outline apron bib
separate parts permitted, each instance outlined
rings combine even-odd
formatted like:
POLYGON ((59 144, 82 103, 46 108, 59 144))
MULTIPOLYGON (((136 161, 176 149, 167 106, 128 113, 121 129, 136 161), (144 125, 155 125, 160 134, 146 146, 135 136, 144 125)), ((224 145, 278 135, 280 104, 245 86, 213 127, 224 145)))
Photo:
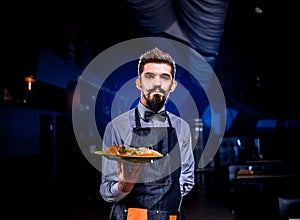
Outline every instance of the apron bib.
POLYGON ((111 211, 110 220, 127 220, 127 211, 131 208, 139 208, 146 209, 147 211, 148 220, 169 220, 171 215, 177 215, 181 200, 180 185, 179 183, 181 158, 176 131, 172 126, 171 121, 167 115, 167 119, 170 127, 141 127, 140 120, 137 108, 135 110, 135 115, 136 127, 133 128, 132 135, 131 147, 149 147, 162 153, 165 157, 154 160, 152 163, 146 163, 140 179, 131 192, 124 198, 114 204, 111 211))

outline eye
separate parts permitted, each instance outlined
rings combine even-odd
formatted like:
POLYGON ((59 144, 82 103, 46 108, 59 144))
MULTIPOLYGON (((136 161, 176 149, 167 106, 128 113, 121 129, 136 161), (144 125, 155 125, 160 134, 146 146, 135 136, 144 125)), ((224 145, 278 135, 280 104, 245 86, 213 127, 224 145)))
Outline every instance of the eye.
POLYGON ((155 77, 155 75, 151 73, 145 73, 144 76, 146 79, 150 79, 155 77))
POLYGON ((166 74, 161 74, 161 76, 160 77, 165 80, 170 80, 171 79, 170 75, 166 74))

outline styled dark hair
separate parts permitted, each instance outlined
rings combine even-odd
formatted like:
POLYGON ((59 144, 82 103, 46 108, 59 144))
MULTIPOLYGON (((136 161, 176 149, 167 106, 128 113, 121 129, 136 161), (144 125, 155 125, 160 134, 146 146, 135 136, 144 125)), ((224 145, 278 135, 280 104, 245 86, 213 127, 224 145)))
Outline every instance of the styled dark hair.
POLYGON ((150 63, 163 63, 167 64, 171 66, 171 73, 173 78, 175 78, 176 68, 175 62, 174 60, 168 53, 164 52, 156 47, 155 48, 146 52, 140 56, 138 66, 138 70, 139 76, 144 70, 144 68, 145 64, 150 63))

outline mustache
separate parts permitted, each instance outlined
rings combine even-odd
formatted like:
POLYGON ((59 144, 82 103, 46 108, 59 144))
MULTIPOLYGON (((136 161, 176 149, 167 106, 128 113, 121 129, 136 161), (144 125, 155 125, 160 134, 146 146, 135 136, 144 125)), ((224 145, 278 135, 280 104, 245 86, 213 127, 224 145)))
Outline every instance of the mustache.
POLYGON ((165 90, 163 90, 160 86, 156 86, 151 89, 147 90, 148 93, 151 93, 156 91, 157 90, 162 93, 165 94, 165 90))

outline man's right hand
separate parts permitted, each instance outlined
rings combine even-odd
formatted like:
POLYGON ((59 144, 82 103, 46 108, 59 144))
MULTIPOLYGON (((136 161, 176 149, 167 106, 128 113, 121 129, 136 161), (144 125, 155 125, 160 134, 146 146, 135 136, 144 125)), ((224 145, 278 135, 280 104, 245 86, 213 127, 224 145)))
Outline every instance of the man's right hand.
POLYGON ((134 163, 129 170, 128 165, 129 165, 128 162, 118 161, 117 163, 118 183, 118 189, 123 192, 130 192, 133 188, 135 184, 139 178, 144 167, 144 163, 134 163))

